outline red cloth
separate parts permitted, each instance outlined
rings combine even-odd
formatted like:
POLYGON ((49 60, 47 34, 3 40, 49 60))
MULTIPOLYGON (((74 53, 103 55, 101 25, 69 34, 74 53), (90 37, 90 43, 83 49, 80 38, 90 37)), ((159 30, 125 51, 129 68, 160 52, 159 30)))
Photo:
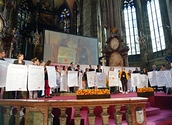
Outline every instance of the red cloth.
POLYGON ((45 88, 44 92, 45 96, 50 96, 50 88, 48 82, 48 80, 45 80, 45 88))

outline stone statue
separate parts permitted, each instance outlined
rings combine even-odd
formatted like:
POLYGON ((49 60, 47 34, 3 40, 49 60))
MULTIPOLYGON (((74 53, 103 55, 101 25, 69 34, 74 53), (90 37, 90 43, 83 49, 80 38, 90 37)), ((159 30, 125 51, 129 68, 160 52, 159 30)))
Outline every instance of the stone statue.
POLYGON ((33 36, 33 41, 32 41, 34 45, 35 45, 39 44, 39 40, 40 36, 38 32, 39 31, 36 31, 33 36))
POLYGON ((148 53, 146 51, 144 54, 144 59, 146 63, 148 60, 148 53))

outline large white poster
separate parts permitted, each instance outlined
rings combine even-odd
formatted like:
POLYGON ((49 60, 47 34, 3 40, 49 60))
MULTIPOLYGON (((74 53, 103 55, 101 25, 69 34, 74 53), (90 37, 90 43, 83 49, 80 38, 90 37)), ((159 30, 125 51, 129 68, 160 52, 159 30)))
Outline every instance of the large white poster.
POLYGON ((172 82, 171 71, 169 70, 165 71, 164 70, 165 77, 167 80, 167 82, 166 87, 172 87, 172 82))
POLYGON ((166 78, 165 75, 165 71, 159 71, 157 72, 156 73, 156 78, 158 86, 159 87, 166 86, 167 82, 168 83, 166 78))
POLYGON ((68 71, 68 85, 69 87, 78 86, 78 71, 68 71))
POLYGON ((133 87, 138 85, 136 84, 140 84, 140 74, 138 73, 131 73, 131 84, 133 87))
POLYGON ((79 89, 83 89, 82 80, 82 75, 83 77, 82 73, 79 73, 78 82, 79 89))
POLYGON ((151 71, 153 72, 148 72, 148 78, 151 86, 157 86, 156 72, 158 71, 151 71))
POLYGON ((87 72, 87 79, 88 87, 95 87, 96 86, 95 82, 95 78, 96 72, 92 71, 94 72, 87 72))
POLYGON ((65 71, 61 71, 60 85, 60 91, 68 91, 67 78, 67 73, 65 71))
POLYGON ((27 91, 27 66, 25 65, 19 65, 13 64, 9 64, 7 70, 7 76, 6 87, 6 91, 27 91))
POLYGON ((112 71, 109 71, 109 87, 115 86, 119 86, 118 79, 119 79, 118 76, 118 71, 116 70, 112 71))
POLYGON ((6 86, 6 82, 7 70, 7 62, 5 61, 1 61, 0 59, 0 87, 5 87, 6 86))
POLYGON ((46 68, 48 75, 48 82, 50 87, 52 88, 57 86, 56 81, 56 71, 54 66, 46 66, 46 68))
POLYGON ((41 66, 29 65, 28 70, 28 88, 29 92, 31 90, 44 90, 44 84, 45 86, 44 77, 44 67, 41 66))
POLYGON ((104 73, 97 73, 96 76, 96 82, 97 88, 106 88, 106 74, 104 73))
POLYGON ((148 76, 143 74, 144 75, 140 74, 140 81, 137 85, 137 89, 138 88, 148 87, 148 76))

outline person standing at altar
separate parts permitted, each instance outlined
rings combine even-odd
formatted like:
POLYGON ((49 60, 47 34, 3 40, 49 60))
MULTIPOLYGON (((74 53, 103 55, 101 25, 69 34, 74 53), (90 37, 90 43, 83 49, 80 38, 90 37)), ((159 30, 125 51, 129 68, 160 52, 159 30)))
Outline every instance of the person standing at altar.
POLYGON ((89 70, 90 69, 86 68, 82 78, 82 84, 84 89, 88 89, 87 77, 87 73, 89 70))
POLYGON ((125 93, 128 94, 128 90, 127 86, 129 85, 127 85, 128 79, 129 77, 127 72, 126 72, 124 67, 123 66, 120 72, 119 71, 120 79, 122 84, 123 94, 125 93))
MULTIPOLYGON (((25 61, 23 61, 24 57, 24 55, 22 54, 18 54, 17 58, 19 59, 15 60, 14 60, 13 64, 24 65, 25 65, 25 61)), ((12 99, 21 99, 22 97, 22 92, 20 91, 12 91, 12 99)))
POLYGON ((65 92, 69 91, 68 85, 67 82, 67 73, 66 66, 63 66, 61 72, 60 86, 60 92, 65 92))
POLYGON ((74 63, 72 62, 71 61, 70 65, 67 70, 71 71, 75 71, 74 63))
MULTIPOLYGON (((141 74, 148 75, 148 72, 146 68, 143 68, 142 72, 141 70, 141 74)), ((148 78, 148 87, 152 87, 151 86, 148 78)))
MULTIPOLYGON (((75 71, 76 70, 74 66, 74 63, 72 62, 71 61, 70 65, 67 70, 70 71, 75 71)), ((69 87, 69 91, 72 92, 74 92, 74 87, 69 87)))
POLYGON ((57 88, 57 92, 60 92, 60 81, 61 73, 58 68, 59 67, 55 66, 56 74, 56 80, 57 88))
MULTIPOLYGON (((157 71, 156 65, 152 65, 152 69, 149 71, 157 71)), ((154 88, 155 92, 159 91, 158 90, 158 86, 156 85, 157 86, 153 86, 149 85, 153 88, 154 88)))
POLYGON ((132 91, 131 78, 131 74, 132 72, 129 68, 128 73, 128 78, 129 76, 128 80, 127 85, 128 83, 128 92, 131 92, 132 91))
POLYGON ((51 64, 51 60, 48 60, 45 65, 44 71, 45 75, 44 80, 45 78, 45 91, 44 89, 45 98, 51 98, 50 93, 50 88, 48 80, 48 75, 47 71, 46 66, 50 66, 51 64))
POLYGON ((134 73, 140 73, 139 69, 138 71, 138 66, 137 68, 136 66, 135 71, 132 72, 134 73))
MULTIPOLYGON (((136 66, 135 71, 132 72, 134 73, 140 73, 139 69, 138 71, 138 66, 137 68, 136 66)), ((135 89, 137 93, 137 85, 135 88, 135 89)))
MULTIPOLYGON (((110 88, 110 93, 115 93, 115 88, 118 86, 112 86, 108 87, 110 88)), ((108 80, 109 78, 109 71, 114 71, 114 67, 110 67, 108 73, 108 80)))
MULTIPOLYGON (((160 71, 165 71, 166 69, 165 65, 163 64, 162 63, 160 71)), ((164 94, 165 92, 166 94, 166 86, 162 86, 164 94)))
POLYGON ((157 71, 156 66, 157 65, 152 65, 152 69, 149 71, 157 71))
POLYGON ((102 73, 101 65, 97 65, 96 73, 97 72, 101 72, 102 73))
MULTIPOLYGON (((80 72, 81 73, 83 77, 83 72, 80 66, 81 65, 77 65, 77 69, 76 67, 75 71, 78 71, 78 79, 79 77, 80 72)), ((74 91, 73 89, 74 93, 76 90, 76 86, 74 86, 74 91)), ((78 81, 80 82, 79 79, 78 81)), ((81 76, 81 78, 82 78, 82 77, 81 76)))
MULTIPOLYGON (((38 97, 38 91, 29 91, 29 99, 37 99, 38 97)), ((39 64, 39 59, 36 57, 32 59, 33 65, 38 66, 39 64)))
MULTIPOLYGON (((0 60, 5 61, 4 56, 5 58, 5 51, 4 50, 0 48, 0 60)), ((1 87, 0 90, 0 99, 3 98, 4 91, 4 87, 1 87)))
POLYGON ((92 65, 89 65, 89 71, 94 71, 96 70, 92 68, 92 65))
POLYGON ((82 69, 81 69, 80 65, 77 65, 77 69, 74 70, 77 71, 78 71, 78 75, 79 77, 79 73, 83 73, 82 69))
MULTIPOLYGON (((45 66, 45 62, 42 60, 40 60, 39 65, 39 66, 43 66, 44 67, 45 66)), ((38 97, 39 99, 42 95, 42 90, 38 90, 38 97)))

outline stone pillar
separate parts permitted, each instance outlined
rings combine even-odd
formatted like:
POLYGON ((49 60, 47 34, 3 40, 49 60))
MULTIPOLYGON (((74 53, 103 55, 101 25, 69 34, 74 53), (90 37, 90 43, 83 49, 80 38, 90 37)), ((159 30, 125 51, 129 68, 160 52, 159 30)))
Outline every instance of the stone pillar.
POLYGON ((88 109, 89 107, 89 112, 88 117, 89 125, 94 125, 95 123, 95 117, 94 110, 94 106, 89 106, 88 109))
POLYGON ((66 108, 65 107, 61 107, 60 109, 61 111, 61 115, 59 116, 60 124, 61 125, 66 125, 66 121, 67 117, 66 112, 66 108))
POLYGON ((80 125, 81 121, 80 108, 81 107, 75 107, 75 111, 74 120, 74 124, 76 125, 80 125))
POLYGON ((23 113, 24 108, 22 108, 19 106, 17 106, 16 109, 17 109, 17 113, 15 115, 15 125, 20 125, 21 120, 24 118, 24 111, 23 113))
POLYGON ((120 112, 121 106, 122 105, 115 105, 115 108, 116 110, 114 115, 115 119, 115 124, 118 125, 122 125, 122 113, 120 112))
POLYGON ((102 110, 103 110, 101 114, 102 118, 102 124, 105 125, 109 125, 109 114, 107 112, 107 108, 110 106, 102 106, 102 110))
POLYGON ((53 125, 53 117, 54 117, 52 113, 52 107, 49 107, 48 112, 48 125, 53 125))
POLYGON ((10 106, 4 106, 6 109, 6 111, 4 115, 4 125, 9 125, 9 120, 11 116, 10 113, 11 109, 10 106))
POLYGON ((124 106, 126 106, 126 112, 125 113, 126 117, 126 121, 128 125, 132 125, 132 120, 131 109, 131 105, 128 104, 124 106))

